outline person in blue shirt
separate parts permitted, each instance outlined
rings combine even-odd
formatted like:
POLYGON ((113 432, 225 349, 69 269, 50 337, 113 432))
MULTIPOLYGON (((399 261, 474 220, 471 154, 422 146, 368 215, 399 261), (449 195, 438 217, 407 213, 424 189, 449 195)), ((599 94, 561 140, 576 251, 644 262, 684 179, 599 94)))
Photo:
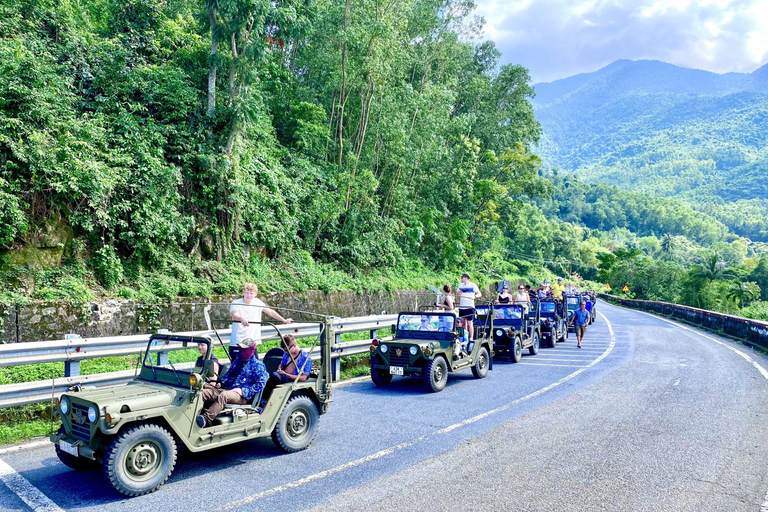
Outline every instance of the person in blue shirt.
POLYGON ((237 344, 240 349, 237 360, 233 362, 228 370, 215 385, 207 385, 202 392, 204 406, 203 410, 196 420, 199 427, 204 428, 210 425, 213 420, 224 408, 226 404, 234 404, 243 405, 249 402, 265 388, 268 377, 265 365, 256 357, 256 348, 255 339, 247 338, 237 344))
POLYGON ((575 325, 575 330, 577 338, 577 348, 581 348, 581 343, 589 322, 590 314, 586 309, 586 302, 581 300, 579 310, 575 311, 570 323, 571 325, 575 325))
POLYGON ((272 377, 276 378, 282 383, 293 382, 297 376, 300 382, 307 380, 312 369, 312 360, 308 353, 299 347, 293 335, 287 334, 282 339, 282 347, 285 352, 277 371, 272 373, 272 377))

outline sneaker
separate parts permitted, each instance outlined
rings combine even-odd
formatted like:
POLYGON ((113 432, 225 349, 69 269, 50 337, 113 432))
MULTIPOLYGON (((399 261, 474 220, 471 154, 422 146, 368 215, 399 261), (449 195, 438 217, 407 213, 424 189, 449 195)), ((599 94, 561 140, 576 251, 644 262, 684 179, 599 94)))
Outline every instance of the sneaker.
POLYGON ((261 399, 260 402, 259 406, 263 409, 267 405, 267 401, 265 399, 261 399))
POLYGON ((460 358, 459 357, 458 355, 453 355, 453 356, 452 360, 455 361, 456 361, 460 358))
POLYGON ((260 406, 256 408, 257 413, 260 414, 262 413, 264 408, 263 406, 260 406))
POLYGON ((207 426, 207 422, 204 416, 202 415, 198 415, 196 419, 196 421, 197 425, 201 428, 205 428, 207 426))

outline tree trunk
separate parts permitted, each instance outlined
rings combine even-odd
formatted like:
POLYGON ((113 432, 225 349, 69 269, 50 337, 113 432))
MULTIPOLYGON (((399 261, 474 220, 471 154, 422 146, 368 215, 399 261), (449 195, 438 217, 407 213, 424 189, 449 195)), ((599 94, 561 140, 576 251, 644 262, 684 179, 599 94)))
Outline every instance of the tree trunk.
POLYGON ((208 11, 209 19, 211 26, 211 39, 210 56, 208 80, 208 88, 207 107, 206 116, 213 117, 215 113, 216 101, 216 87, 218 48, 218 42, 215 33, 217 24, 216 17, 216 12, 213 7, 209 7, 208 11))

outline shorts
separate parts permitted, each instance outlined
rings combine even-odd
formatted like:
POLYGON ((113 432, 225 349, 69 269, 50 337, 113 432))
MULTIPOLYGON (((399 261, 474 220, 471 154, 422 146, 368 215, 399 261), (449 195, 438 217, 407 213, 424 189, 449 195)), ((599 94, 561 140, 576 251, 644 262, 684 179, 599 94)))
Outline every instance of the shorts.
POLYGON ((468 320, 473 320, 476 314, 476 309, 471 307, 460 307, 459 310, 459 317, 464 318, 468 320))
POLYGON ((578 337, 583 337, 586 331, 587 326, 576 325, 575 328, 575 332, 578 337))

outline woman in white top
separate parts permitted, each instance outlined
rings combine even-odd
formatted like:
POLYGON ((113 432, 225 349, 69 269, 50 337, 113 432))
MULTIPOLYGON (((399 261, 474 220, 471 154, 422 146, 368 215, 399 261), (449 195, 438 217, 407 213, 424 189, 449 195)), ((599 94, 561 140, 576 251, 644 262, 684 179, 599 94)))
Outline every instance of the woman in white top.
POLYGON ((513 300, 514 304, 520 304, 524 306, 524 314, 527 314, 531 305, 530 297, 525 288, 522 284, 518 286, 518 292, 514 295, 513 300))

